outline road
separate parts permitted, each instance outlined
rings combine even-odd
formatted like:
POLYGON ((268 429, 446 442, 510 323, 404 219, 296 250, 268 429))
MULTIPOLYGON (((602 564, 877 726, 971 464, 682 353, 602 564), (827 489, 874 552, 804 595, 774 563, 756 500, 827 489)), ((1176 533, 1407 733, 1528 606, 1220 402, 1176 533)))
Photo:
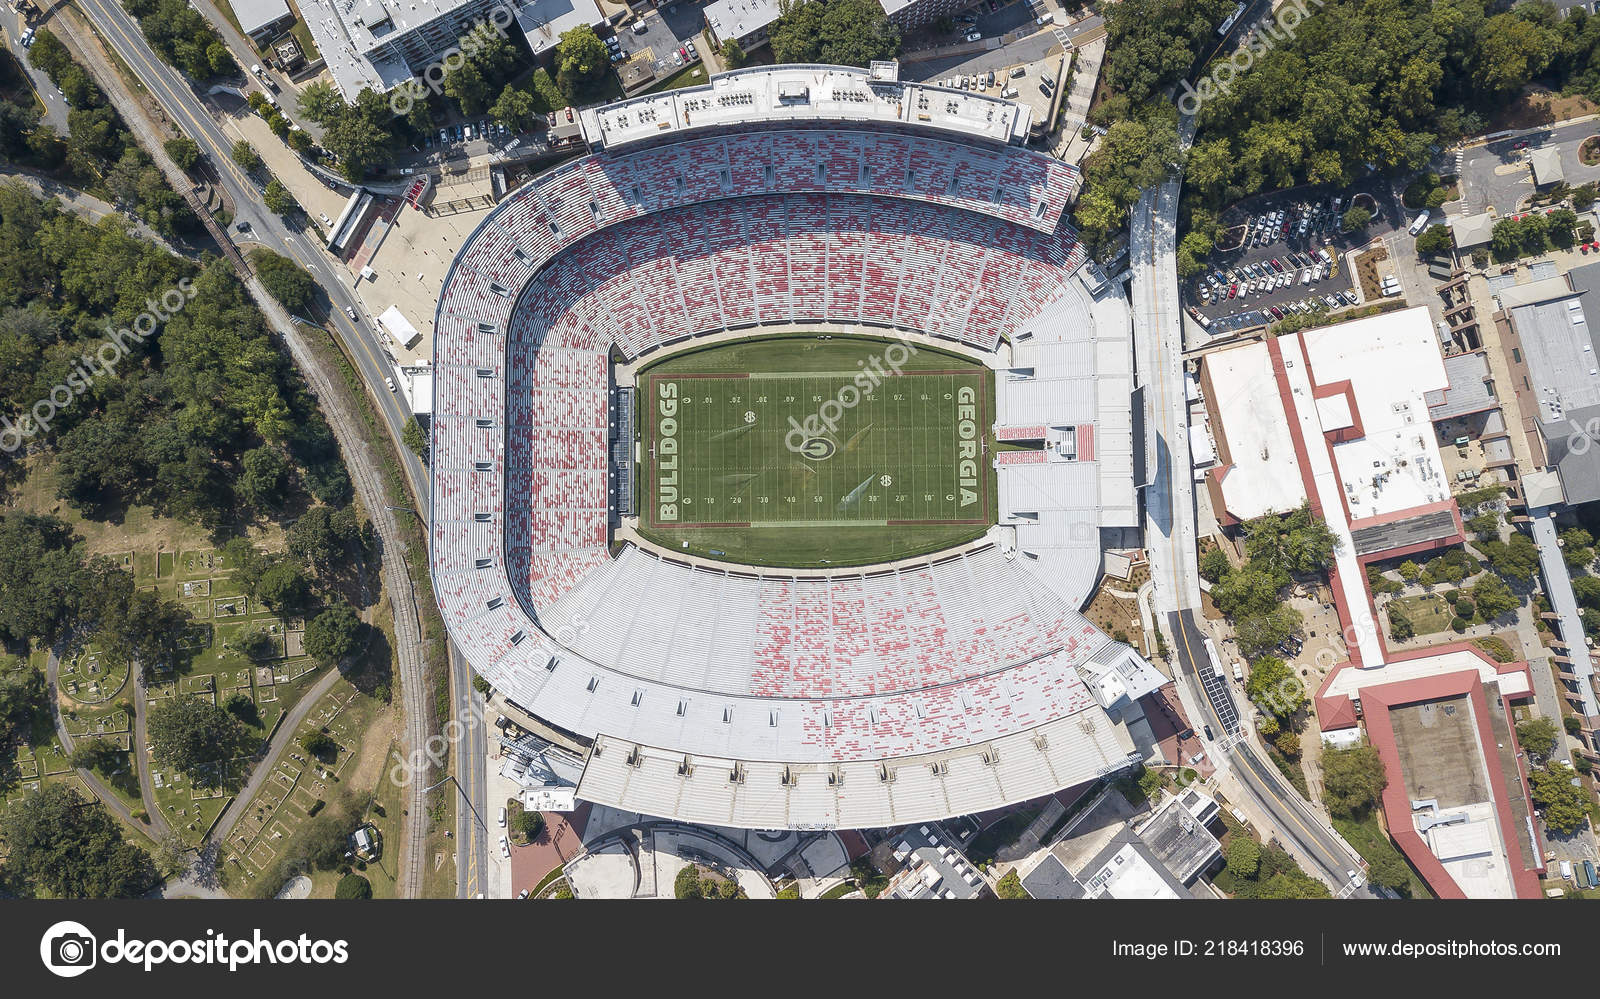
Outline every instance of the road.
POLYGON ((473 688, 471 667, 452 645, 450 652, 456 718, 462 720, 464 735, 456 747, 455 761, 460 789, 467 799, 467 806, 457 809, 457 896, 470 899, 485 891, 488 872, 488 831, 487 820, 490 810, 487 803, 488 729, 483 697, 473 688), (467 718, 479 718, 479 724, 468 723, 467 718))
POLYGON ((1600 124, 1588 117, 1550 126, 1542 126, 1514 131, 1492 141, 1462 149, 1456 159, 1466 208, 1458 214, 1470 215, 1492 210, 1502 216, 1516 211, 1521 200, 1535 193, 1526 154, 1540 147, 1558 147, 1566 182, 1573 186, 1600 179, 1600 167, 1584 166, 1578 159, 1578 147, 1583 139, 1600 131, 1600 124), (1516 149, 1517 144, 1528 143, 1527 149, 1516 149))
MULTIPOLYGON (((159 61, 134 22, 115 0, 80 0, 82 11, 183 133, 195 140, 213 164, 235 207, 235 219, 247 222, 256 241, 296 261, 313 275, 329 296, 331 322, 371 394, 398 452, 425 524, 430 493, 426 468, 397 441, 409 416, 394 395, 380 388, 388 371, 371 329, 348 321, 342 310, 360 305, 330 261, 303 236, 292 231, 261 205, 259 187, 231 160, 232 141, 180 74, 159 61)), ((286 312, 250 277, 245 283, 269 324, 280 336, 319 401, 341 447, 356 493, 372 520, 381 546, 384 584, 393 606, 395 668, 406 710, 406 744, 414 750, 422 749, 432 729, 423 674, 420 615, 407 567, 406 548, 385 487, 384 458, 367 438, 368 429, 360 413, 344 402, 340 376, 323 363, 286 312)), ((403 893, 413 897, 421 892, 427 815, 423 780, 409 786, 400 874, 403 893)), ((119 73, 88 39, 78 41, 102 87, 115 94, 124 118, 139 118, 119 73)), ((130 120, 129 127, 143 133, 147 150, 176 185, 186 181, 147 130, 130 120)))
MULTIPOLYGON (((147 786, 147 769, 143 760, 142 743, 135 732, 132 755, 139 764, 139 775, 148 823, 139 821, 123 803, 94 772, 84 768, 76 768, 76 772, 93 794, 124 822, 156 841, 173 835, 173 831, 155 804, 153 789, 147 786)), ((75 747, 74 739, 67 731, 61 712, 57 689, 59 662, 57 650, 53 648, 48 654, 46 668, 46 685, 53 721, 64 755, 70 756, 75 747)), ((144 698, 141 684, 133 698, 136 704, 143 704, 144 698)), ((139 683, 135 676, 131 682, 139 683)))
MULTIPOLYGON (((68 107, 62 95, 44 72, 33 67, 26 57, 26 50, 20 45, 19 40, 25 28, 22 17, 7 4, 0 4, 0 29, 4 30, 6 44, 17 58, 44 107, 41 122, 54 128, 59 136, 65 137, 69 134, 68 123, 68 107)), ((37 26, 47 26, 50 22, 46 19, 39 22, 37 26)), ((41 9, 49 9, 49 4, 41 4, 41 9)))
MULTIPOLYGON (((1154 589, 1150 600, 1158 619, 1165 619, 1172 636, 1171 648, 1183 681, 1178 687, 1191 718, 1201 718, 1215 736, 1203 741, 1217 766, 1228 766, 1252 801, 1241 803, 1263 810, 1317 875, 1337 893, 1348 885, 1348 870, 1360 866, 1355 854, 1337 835, 1239 733, 1239 717, 1226 682, 1206 686, 1203 677, 1214 675, 1195 616, 1200 604, 1195 503, 1188 438, 1187 401, 1184 382, 1182 316, 1176 269, 1177 215, 1182 176, 1176 163, 1165 181, 1143 192, 1130 217, 1131 305, 1139 386, 1144 393, 1147 454, 1146 543, 1154 589)), ((1179 147, 1186 151, 1195 135, 1192 115, 1179 117, 1179 147)), ((1251 10, 1234 32, 1260 15, 1251 10)))
MULTIPOLYGON (((1225 762, 1253 801, 1239 803, 1249 810, 1259 810, 1269 817, 1274 828, 1291 841, 1288 845, 1302 861, 1309 860, 1315 868, 1308 872, 1320 878, 1337 892, 1349 884, 1348 872, 1361 866, 1357 855, 1286 782, 1271 761, 1263 760, 1254 745, 1241 736, 1223 741, 1206 740, 1207 752, 1219 766, 1225 762)), ((1204 644, 1206 636, 1197 623, 1192 609, 1167 615, 1176 662, 1195 690, 1203 687, 1201 676, 1212 669, 1204 644)), ((1226 682, 1212 686, 1221 696, 1193 696, 1185 698, 1185 707, 1192 712, 1199 706, 1201 721, 1221 737, 1238 731, 1219 717, 1218 700, 1225 697, 1231 706, 1231 693, 1226 682)), ((1381 897, 1368 885, 1359 897, 1381 897)))

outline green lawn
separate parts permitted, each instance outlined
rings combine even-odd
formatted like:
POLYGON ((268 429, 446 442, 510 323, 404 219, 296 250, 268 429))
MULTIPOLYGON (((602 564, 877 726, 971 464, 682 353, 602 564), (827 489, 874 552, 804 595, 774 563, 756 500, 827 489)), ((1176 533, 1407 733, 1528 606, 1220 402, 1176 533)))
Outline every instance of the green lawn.
POLYGON ((1399 605, 1411 620, 1418 635, 1429 634, 1449 630, 1454 613, 1448 603, 1439 595, 1430 593, 1396 598, 1393 603, 1399 605))
POLYGON ((642 93, 651 94, 705 84, 709 79, 704 63, 697 61, 680 69, 642 93))
POLYGON ((639 393, 643 438, 641 532, 666 548, 740 562, 798 566, 868 564, 938 550, 979 536, 995 521, 993 481, 987 450, 994 382, 986 368, 954 355, 877 339, 793 337, 726 344, 670 358, 640 375, 639 393))
MULTIPOLYGON (((1375 812, 1369 812, 1361 821, 1334 816, 1333 823, 1336 830, 1371 866, 1388 854, 1399 854, 1403 860, 1404 856, 1381 829, 1375 812)), ((1413 899, 1428 899, 1433 897, 1426 884, 1407 862, 1409 878, 1409 897, 1413 899)))

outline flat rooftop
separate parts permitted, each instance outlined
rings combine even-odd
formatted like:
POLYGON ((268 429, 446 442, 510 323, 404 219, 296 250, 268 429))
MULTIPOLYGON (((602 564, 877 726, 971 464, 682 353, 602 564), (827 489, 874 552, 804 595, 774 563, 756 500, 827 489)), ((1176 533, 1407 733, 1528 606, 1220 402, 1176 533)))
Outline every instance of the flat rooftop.
POLYGON ((1361 436, 1333 444, 1334 459, 1342 481, 1350 521, 1381 517, 1449 499, 1451 493, 1429 416, 1426 393, 1446 389, 1449 383, 1428 309, 1419 307, 1370 317, 1299 334, 1319 392, 1318 413, 1325 411, 1323 431, 1335 433, 1346 429, 1361 436), (1342 383, 1348 383, 1347 391, 1337 392, 1342 383))
POLYGON ((1228 514, 1244 521, 1271 513, 1287 513, 1302 506, 1307 500, 1300 464, 1274 372, 1271 354, 1266 342, 1249 344, 1208 355, 1204 361, 1211 390, 1209 397, 1218 419, 1213 427, 1228 467, 1220 482, 1228 514))
POLYGON ((823 65, 787 65, 776 67, 758 67, 719 74, 703 85, 643 96, 582 112, 585 136, 594 149, 606 149, 659 137, 665 133, 718 128, 757 121, 905 122, 1000 143, 1020 143, 1026 138, 1031 119, 1030 109, 1000 98, 917 83, 872 79, 865 69, 823 65))

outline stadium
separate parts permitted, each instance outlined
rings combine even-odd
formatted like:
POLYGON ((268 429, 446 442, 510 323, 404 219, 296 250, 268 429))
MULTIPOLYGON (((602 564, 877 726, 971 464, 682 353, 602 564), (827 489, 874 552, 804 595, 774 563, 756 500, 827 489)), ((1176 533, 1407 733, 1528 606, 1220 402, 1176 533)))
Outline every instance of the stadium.
POLYGON ((588 153, 540 174, 502 200, 455 255, 436 310, 431 561, 436 596, 453 641, 480 676, 583 760, 576 797, 642 814, 751 829, 880 827, 993 809, 1116 772, 1148 756, 1140 699, 1166 680, 1131 648, 1102 634, 1080 612, 1102 576, 1103 546, 1138 526, 1128 302, 1091 264, 1063 216, 1080 183, 1075 168, 1024 148, 1029 112, 1000 99, 897 80, 892 65, 867 71, 827 66, 763 67, 721 74, 704 86, 641 97, 580 113, 588 153))

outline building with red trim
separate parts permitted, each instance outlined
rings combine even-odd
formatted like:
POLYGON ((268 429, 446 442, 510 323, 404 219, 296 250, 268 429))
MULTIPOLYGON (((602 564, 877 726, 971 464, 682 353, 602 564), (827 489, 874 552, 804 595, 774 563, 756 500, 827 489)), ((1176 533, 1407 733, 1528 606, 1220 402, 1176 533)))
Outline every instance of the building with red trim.
MULTIPOLYGON (((1449 418, 1466 405, 1446 405, 1466 394, 1492 396, 1492 388, 1451 384, 1473 366, 1444 364, 1427 308, 1413 308, 1226 349, 1205 357, 1199 381, 1218 457, 1204 481, 1219 522, 1227 526, 1309 505, 1339 540, 1329 577, 1349 659, 1330 673, 1313 699, 1325 742, 1352 745, 1365 734, 1385 763, 1389 781, 1380 802, 1392 837, 1439 897, 1537 897, 1543 861, 1509 705, 1532 695, 1526 663, 1498 664, 1467 642, 1392 654, 1385 645, 1366 575, 1366 565, 1461 543, 1461 517, 1442 463, 1432 417, 1449 418)), ((1465 408, 1481 412, 1480 399, 1465 408)))

